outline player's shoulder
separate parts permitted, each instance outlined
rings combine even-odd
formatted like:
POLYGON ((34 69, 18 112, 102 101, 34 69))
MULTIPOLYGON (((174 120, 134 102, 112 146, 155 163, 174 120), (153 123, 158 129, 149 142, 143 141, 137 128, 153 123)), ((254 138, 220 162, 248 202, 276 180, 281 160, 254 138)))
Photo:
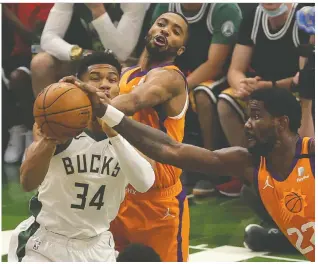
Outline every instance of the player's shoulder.
POLYGON ((146 78, 148 81, 151 80, 160 80, 162 84, 163 83, 170 84, 168 85, 175 86, 180 86, 184 87, 186 80, 182 72, 176 67, 158 67, 151 70, 147 73, 146 78))

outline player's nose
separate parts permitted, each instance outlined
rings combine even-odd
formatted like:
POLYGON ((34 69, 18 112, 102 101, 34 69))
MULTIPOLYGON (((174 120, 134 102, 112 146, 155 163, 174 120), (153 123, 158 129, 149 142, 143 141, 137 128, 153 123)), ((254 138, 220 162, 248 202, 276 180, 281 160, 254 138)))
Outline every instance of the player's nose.
POLYGON ((161 32, 160 32, 163 36, 168 37, 169 35, 169 33, 167 29, 165 28, 161 29, 161 32))

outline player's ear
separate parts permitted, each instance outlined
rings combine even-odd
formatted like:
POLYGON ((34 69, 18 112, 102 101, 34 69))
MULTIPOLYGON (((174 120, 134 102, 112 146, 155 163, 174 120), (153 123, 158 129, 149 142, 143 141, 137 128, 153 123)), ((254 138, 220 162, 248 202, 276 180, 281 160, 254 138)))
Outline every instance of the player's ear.
POLYGON ((177 52, 178 57, 179 56, 184 53, 186 48, 184 47, 186 46, 182 46, 182 48, 181 46, 177 52))

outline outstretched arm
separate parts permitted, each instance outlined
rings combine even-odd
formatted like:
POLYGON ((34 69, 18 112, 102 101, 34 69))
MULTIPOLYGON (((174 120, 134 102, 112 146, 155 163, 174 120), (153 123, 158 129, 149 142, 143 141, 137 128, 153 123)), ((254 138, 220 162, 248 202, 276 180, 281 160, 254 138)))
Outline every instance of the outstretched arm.
POLYGON ((142 109, 155 106, 161 104, 182 93, 185 92, 185 81, 181 75, 181 74, 174 70, 168 69, 154 69, 148 73, 144 82, 136 87, 129 93, 120 95, 113 99, 111 103, 113 106, 124 113, 129 116, 142 109))
POLYGON ((101 119, 111 126, 125 138, 130 143, 147 156, 159 162, 170 164, 179 168, 211 174, 211 172, 220 176, 225 175, 237 175, 243 178, 247 167, 251 166, 250 155, 246 149, 238 147, 228 148, 216 151, 211 151, 191 145, 183 144, 177 142, 161 131, 150 127, 123 116, 121 112, 120 112, 108 104, 106 113, 101 119))

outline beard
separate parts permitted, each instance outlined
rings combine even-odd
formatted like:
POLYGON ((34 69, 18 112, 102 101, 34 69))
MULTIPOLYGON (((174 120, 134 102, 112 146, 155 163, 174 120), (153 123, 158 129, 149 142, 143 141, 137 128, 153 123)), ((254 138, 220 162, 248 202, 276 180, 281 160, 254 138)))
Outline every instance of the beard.
POLYGON ((254 146, 248 148, 249 154, 250 152, 253 156, 260 157, 262 156, 265 157, 273 150, 276 142, 276 137, 273 135, 267 138, 265 142, 262 142, 257 139, 254 140, 256 141, 254 146))
POLYGON ((153 44, 152 41, 152 36, 148 35, 147 36, 145 39, 146 43, 146 49, 148 52, 151 58, 156 61, 164 61, 171 58, 175 58, 180 47, 169 47, 169 45, 168 45, 164 47, 159 47, 153 44))

